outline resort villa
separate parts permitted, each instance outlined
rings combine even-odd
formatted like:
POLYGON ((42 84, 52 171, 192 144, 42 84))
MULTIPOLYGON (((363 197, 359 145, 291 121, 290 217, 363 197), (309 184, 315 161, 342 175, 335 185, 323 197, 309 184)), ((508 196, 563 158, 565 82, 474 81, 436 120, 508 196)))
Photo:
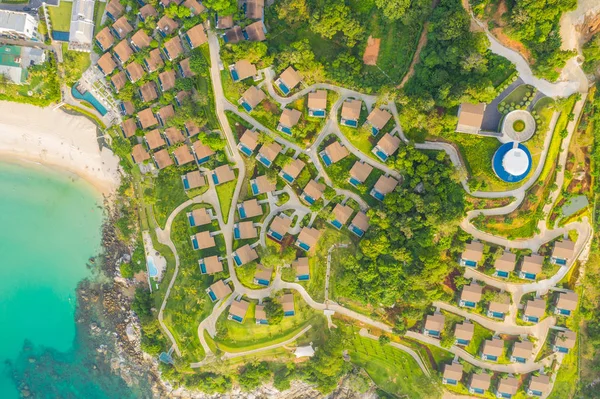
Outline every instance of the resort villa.
POLYGON ((505 315, 508 314, 510 306, 510 299, 506 298, 504 302, 495 301, 491 301, 488 307, 487 316, 491 318, 504 319, 505 315))
POLYGON ((461 381, 463 374, 463 367, 460 363, 454 362, 450 364, 444 365, 444 369, 443 373, 442 382, 445 385, 450 385, 454 386, 458 385, 458 382, 461 381))
POLYGON ((266 29, 262 21, 257 21, 247 26, 242 32, 243 36, 246 40, 253 41, 262 41, 266 40, 266 29))
POLYGON ((114 23, 111 28, 113 34, 117 39, 122 40, 133 31, 133 27, 128 23, 126 16, 123 16, 118 19, 114 23))
POLYGON ((255 310, 255 318, 256 324, 261 324, 265 325, 268 324, 266 313, 264 309, 264 305, 256 305, 255 310))
POLYGON ((521 279, 535 280, 538 274, 541 273, 544 260, 543 256, 533 254, 535 255, 525 256, 521 265, 519 276, 521 279))
POLYGON ((264 0, 245 0, 241 2, 245 11, 246 17, 250 19, 262 19, 264 15, 264 0))
POLYGON ((293 183, 298 176, 306 165, 302 160, 298 159, 291 159, 282 169, 278 175, 283 178, 285 182, 289 184, 293 183))
POLYGON ((559 241, 555 242, 554 247, 551 258, 551 262, 562 266, 566 265, 569 260, 573 259, 574 253, 574 249, 575 243, 567 240, 568 241, 559 241))
POLYGON ((266 193, 270 193, 276 189, 276 185, 275 182, 271 181, 267 175, 262 175, 250 180, 251 191, 254 196, 266 193))
POLYGON ((198 188, 206 185, 206 180, 204 176, 197 170, 195 170, 186 174, 182 176, 182 180, 185 191, 192 189, 198 188))
POLYGON ((211 285, 206 291, 213 302, 217 301, 224 298, 233 292, 232 291, 229 285, 225 284, 224 280, 218 280, 211 285))
POLYGON ((179 28, 179 24, 172 19, 165 15, 157 22, 157 28, 162 36, 165 37, 173 33, 179 28))
POLYGON ((257 230, 252 221, 245 221, 234 224, 234 239, 238 240, 251 239, 257 237, 257 230))
POLYGON ((465 346, 469 345, 473 337, 474 333, 474 325, 467 321, 455 325, 454 336, 455 339, 454 344, 457 345, 465 346))
POLYGON ((246 301, 242 300, 234 300, 231 304, 229 311, 228 319, 233 320, 239 323, 243 323, 247 313, 250 303, 246 301))
POLYGON ((241 266, 248 263, 258 259, 258 255, 255 249, 252 248, 247 244, 234 251, 232 255, 235 262, 236 266, 241 266))
POLYGON ((312 117, 316 117, 323 118, 326 116, 327 102, 327 90, 318 90, 308 94, 308 115, 312 117))
POLYGON ((132 118, 124 120, 123 121, 120 126, 124 137, 125 138, 133 137, 136 133, 137 127, 135 120, 132 118))
POLYGON ((459 108, 458 113, 458 121, 456 129, 457 132, 465 133, 478 134, 480 131, 483 120, 484 112, 486 107, 485 103, 476 104, 462 103, 459 108))
POLYGON ((184 50, 181 40, 177 35, 164 43, 163 52, 168 60, 172 61, 176 59, 183 54, 184 50))
POLYGON ((367 118, 366 124, 371 125, 371 131, 372 135, 376 136, 385 126, 391 118, 392 116, 387 110, 383 110, 376 107, 372 111, 367 118))
POLYGON ((153 154, 153 157, 156 167, 160 170, 164 169, 174 164, 173 160, 171 158, 167 149, 163 149, 153 154))
POLYGON ((112 0, 106 5, 105 10, 106 16, 113 21, 122 16, 125 10, 124 9, 119 0, 112 0))
POLYGON ((146 32, 140 29, 131 37, 130 42, 131 46, 136 50, 134 51, 140 51, 150 46, 152 39, 148 36, 146 32))
POLYGON ((158 15, 157 11, 156 10, 152 5, 148 4, 146 4, 139 9, 138 15, 141 21, 144 22, 147 18, 152 17, 157 17, 158 15))
MULTIPOLYGON (((113 88, 117 93, 126 85, 128 78, 128 74, 124 71, 120 71, 116 73, 111 77, 111 84, 113 88)), ((133 63, 129 64, 133 66, 133 63)))
POLYGON ((535 323, 538 323, 545 314, 546 304, 546 300, 539 298, 527 301, 523 313, 523 321, 535 323))
POLYGON ((195 159, 190 149, 187 145, 186 145, 176 148, 173 152, 173 156, 177 165, 179 166, 194 162, 195 159))
POLYGON ((509 399, 513 397, 517 393, 519 386, 519 381, 516 377, 508 376, 499 380, 498 386, 496 392, 496 396, 499 398, 509 399))
POLYGON ((376 146, 372 149, 372 153, 376 155, 381 161, 386 162, 388 158, 396 152, 399 147, 401 141, 399 137, 390 135, 389 133, 386 133, 379 141, 376 146))
POLYGON ((532 375, 529 384, 527 391, 528 395, 539 397, 545 396, 548 392, 550 387, 550 380, 549 376, 545 375, 532 375))
POLYGON ((196 0, 185 0, 182 5, 190 10, 192 16, 196 16, 200 14, 206 10, 206 8, 196 0))
POLYGON ((199 134, 200 133, 200 129, 194 121, 186 121, 184 124, 184 128, 187 136, 191 138, 199 134))
POLYGON ((178 71, 179 69, 180 75, 184 78, 188 78, 196 76, 196 73, 191 69, 190 64, 190 58, 186 58, 182 60, 181 60, 178 66, 178 71))
POLYGON ((132 159, 135 164, 139 164, 144 162, 145 161, 150 159, 150 155, 147 151, 142 144, 136 144, 132 149, 132 159))
POLYGON ((354 186, 357 187, 365 182, 373 170, 372 166, 364 162, 357 160, 352 167, 349 172, 349 177, 348 182, 354 186))
POLYGON ((295 270, 296 274, 296 281, 305 281, 310 279, 310 274, 309 259, 306 257, 302 257, 292 262, 292 266, 295 270))
POLYGON ((129 115, 133 115, 135 111, 135 107, 131 101, 121 101, 119 105, 119 109, 121 114, 125 116, 129 115))
POLYGON ((520 363, 526 363, 528 359, 532 356, 533 350, 533 343, 529 341, 518 341, 514 343, 511 354, 510 361, 520 363))
POLYGON ((185 33, 184 38, 188 44, 191 49, 195 49, 208 41, 208 39, 203 27, 200 23, 189 30, 185 33))
POLYGON ((284 294, 282 298, 281 302, 284 312, 284 316, 286 317, 295 315, 295 310, 294 295, 290 293, 291 294, 284 294))
MULTIPOLYGON (((155 49, 151 50, 146 58, 144 58, 144 64, 148 72, 152 73, 156 71, 164 66, 164 62, 160 54, 160 49, 155 49)), ((173 71, 168 71, 171 72, 173 71)))
POLYGON ((269 168, 272 164, 277 156, 282 150, 282 146, 276 142, 273 142, 269 144, 264 143, 258 152, 256 159, 262 163, 265 167, 269 168))
POLYGON ((232 181, 235 179, 235 174, 233 170, 227 163, 226 165, 222 165, 216 168, 212 172, 212 179, 214 184, 217 185, 232 181))
POLYGON ((481 301, 482 295, 482 286, 475 282, 473 282, 469 285, 464 285, 462 291, 459 303, 459 306, 473 309, 477 307, 478 302, 481 301))
POLYGON ((330 144, 322 151, 319 154, 326 166, 330 166, 332 164, 336 163, 342 159, 349 155, 349 153, 347 149, 337 141, 330 144))
POLYGON ((95 37, 96 43, 100 48, 103 52, 104 52, 111 48, 115 41, 115 39, 111 32, 109 27, 104 27, 95 37))
POLYGON ((158 129, 154 129, 146 134, 144 137, 144 139, 149 149, 153 151, 166 145, 166 143, 159 131, 158 129))
POLYGON ((105 53, 104 55, 100 57, 97 63, 97 66, 100 71, 106 76, 110 75, 115 69, 116 69, 117 65, 112 56, 110 53, 105 53))
POLYGON ((257 266, 253 281, 253 283, 262 286, 266 287, 269 286, 273 272, 273 268, 267 268, 262 265, 257 265, 257 266))
POLYGON ((196 227, 205 225, 211 223, 212 219, 212 215, 207 208, 198 208, 186 213, 190 227, 196 227))
POLYGON ((242 96, 238 102, 247 112, 250 112, 263 101, 266 97, 265 93, 260 89, 254 86, 252 86, 246 90, 242 95, 242 96))
POLYGON ((272 222, 267 232, 267 235, 277 241, 282 241, 284 237, 288 232, 292 222, 292 220, 284 214, 280 214, 275 217, 272 222))
POLYGON ((479 374, 473 373, 471 376, 468 386, 469 392, 473 394, 477 394, 481 395, 485 393, 489 388, 491 383, 491 375, 484 373, 479 374))
POLYGON ((303 227, 299 234, 295 244, 298 247, 306 251, 309 251, 315 247, 319 239, 321 232, 317 229, 310 227, 303 227))
POLYGON ((398 184, 397 180, 389 176, 380 176, 380 177, 375 184, 370 193, 371 196, 382 202, 386 195, 390 193, 395 189, 398 184))
POLYGON ((181 143, 185 141, 185 138, 181 132, 178 128, 173 126, 168 128, 164 131, 165 140, 166 140, 168 146, 171 146, 175 144, 181 143))
POLYGON ((357 127, 360 117, 362 105, 362 100, 348 100, 343 103, 341 114, 340 124, 351 127, 357 127))
POLYGON ((465 250, 463 252, 459 260, 460 266, 473 267, 477 267, 478 263, 482 260, 483 256, 483 244, 479 242, 472 241, 472 242, 466 244, 465 250))
POLYGON ((259 133, 255 131, 246 130, 239 140, 238 148, 243 154, 247 156, 251 156, 258 145, 259 133))
POLYGON ((568 353, 570 349, 574 348, 576 341, 576 333, 572 331, 569 330, 565 331, 561 331, 556 335, 553 346, 553 351, 561 353, 568 353))
POLYGON ((241 219, 251 218, 262 215, 263 211, 262 206, 258 203, 257 199, 250 199, 245 201, 237 206, 239 215, 241 219))
POLYGON ((182 90, 177 93, 175 97, 175 101, 178 107, 181 107, 184 103, 184 102, 190 98, 190 92, 188 91, 184 91, 182 90))
POLYGON ((149 81, 141 86, 138 90, 138 93, 143 103, 152 102, 158 98, 158 93, 155 81, 149 81))
POLYGON ((490 340, 485 341, 481 351, 481 359, 493 362, 497 362, 500 357, 502 356, 504 348, 504 342, 501 338, 494 337, 490 340))
POLYGON ((354 212, 354 209, 346 205, 338 204, 334 208, 330 217, 329 223, 339 230, 345 225, 350 218, 354 212))
POLYGON ((197 260, 202 274, 213 274, 218 273, 223 271, 223 266, 221 261, 218 256, 215 255, 197 260))
POLYGON ((215 247, 216 243, 214 238, 209 231, 204 231, 197 233, 190 237, 192 244, 194 250, 199 250, 215 247))
POLYGON ((200 140, 196 140, 192 145, 192 150, 196 161, 199 165, 209 161, 210 157, 216 153, 210 147, 204 144, 200 140))
POLYGON ((352 232, 359 237, 362 237, 369 227, 369 219, 367 215, 363 212, 359 211, 352 220, 348 228, 352 232))
POLYGON ((494 275, 498 277, 504 278, 508 278, 510 274, 514 270, 516 262, 516 255, 510 252, 504 252, 501 257, 497 258, 494 264, 495 271, 494 275))
POLYGON ((285 108, 282 113, 280 117, 277 129, 278 130, 290 136, 292 133, 291 129, 297 124, 302 114, 299 110, 285 108))
POLYGON ((562 316, 571 316, 572 312, 576 310, 578 302, 578 295, 574 292, 570 291, 568 292, 562 292, 558 294, 558 296, 555 307, 555 314, 562 316))
POLYGON ((255 65, 245 59, 241 59, 234 64, 229 66, 230 73, 234 82, 238 82, 257 75, 257 70, 255 65))
POLYGON ((225 43, 234 44, 235 44, 245 39, 241 27, 237 26, 235 26, 230 29, 224 33, 222 37, 225 43))
POLYGON ((427 315, 424 327, 423 334, 431 337, 440 338, 442 332, 444 328, 445 321, 445 317, 440 313, 436 313, 432 315, 427 315))
POLYGON ((161 91, 165 92, 175 88, 176 74, 174 70, 169 70, 167 71, 161 72, 158 77, 159 84, 161 89, 161 91))
POLYGON ((293 67, 289 66, 284 72, 282 72, 280 76, 275 82, 276 85, 284 95, 288 95, 300 82, 301 78, 297 71, 293 67))
MULTIPOLYGON (((145 72, 142 66, 136 62, 131 62, 126 68, 125 73, 128 79, 133 83, 134 83, 140 80, 145 74, 145 72)), ((156 87, 155 85, 154 83, 154 87, 156 87)))

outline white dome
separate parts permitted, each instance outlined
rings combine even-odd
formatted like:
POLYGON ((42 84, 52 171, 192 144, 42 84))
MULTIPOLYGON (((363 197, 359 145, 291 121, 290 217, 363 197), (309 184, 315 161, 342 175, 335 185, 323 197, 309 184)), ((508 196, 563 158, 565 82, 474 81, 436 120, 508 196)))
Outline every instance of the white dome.
POLYGON ((521 176, 526 172, 529 167, 529 160, 526 152, 521 149, 517 147, 508 151, 505 155, 502 161, 502 165, 505 170, 510 174, 514 176, 521 176))

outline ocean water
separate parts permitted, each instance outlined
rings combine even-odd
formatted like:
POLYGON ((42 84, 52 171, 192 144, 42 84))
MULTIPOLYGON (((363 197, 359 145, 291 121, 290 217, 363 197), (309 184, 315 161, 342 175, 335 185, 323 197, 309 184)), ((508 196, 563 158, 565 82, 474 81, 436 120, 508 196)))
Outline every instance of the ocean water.
POLYGON ((0 399, 19 398, 23 392, 37 398, 118 398, 135 397, 127 388, 121 378, 105 372, 97 365, 94 348, 88 347, 88 332, 78 331, 75 321, 76 289, 79 282, 93 274, 86 265, 90 257, 97 255, 100 250, 103 213, 100 196, 85 182, 38 166, 0 163, 0 399))

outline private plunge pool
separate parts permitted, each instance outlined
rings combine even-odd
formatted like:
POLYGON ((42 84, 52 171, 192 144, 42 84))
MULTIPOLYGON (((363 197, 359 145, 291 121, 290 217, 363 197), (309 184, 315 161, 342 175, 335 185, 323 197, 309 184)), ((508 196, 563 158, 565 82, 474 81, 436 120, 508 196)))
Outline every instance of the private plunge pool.
POLYGON ((72 86, 71 92, 74 98, 85 101, 89 103, 103 116, 107 114, 107 109, 88 91, 81 93, 78 88, 78 83, 72 86))

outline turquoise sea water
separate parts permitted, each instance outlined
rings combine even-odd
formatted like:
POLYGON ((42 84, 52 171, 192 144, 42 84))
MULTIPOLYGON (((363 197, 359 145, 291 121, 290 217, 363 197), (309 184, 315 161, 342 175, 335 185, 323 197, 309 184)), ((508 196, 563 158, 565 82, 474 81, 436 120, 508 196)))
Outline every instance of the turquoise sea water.
POLYGON ((130 396, 121 379, 112 375, 99 375, 99 368, 89 363, 95 348, 85 348, 85 334, 78 333, 75 322, 76 290, 78 282, 92 274, 86 266, 89 258, 100 253, 102 210, 99 205, 101 198, 86 183, 41 167, 0 163, 0 321, 0 398, 11 399, 20 397, 15 381, 27 381, 27 387, 33 397, 109 398, 130 396))

